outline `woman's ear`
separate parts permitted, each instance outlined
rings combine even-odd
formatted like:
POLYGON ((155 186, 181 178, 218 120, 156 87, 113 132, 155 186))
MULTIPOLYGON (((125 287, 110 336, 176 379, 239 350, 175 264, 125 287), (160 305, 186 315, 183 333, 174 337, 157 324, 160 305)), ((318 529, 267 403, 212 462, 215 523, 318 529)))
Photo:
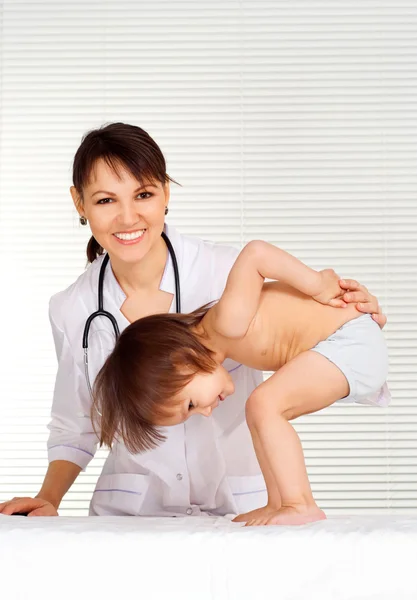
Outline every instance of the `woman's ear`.
POLYGON ((82 200, 80 195, 75 187, 76 186, 71 186, 70 191, 71 196, 75 207, 80 216, 84 216, 83 205, 82 200))
POLYGON ((170 197, 170 185, 168 181, 164 186, 165 204, 165 205, 167 208, 169 203, 170 197))

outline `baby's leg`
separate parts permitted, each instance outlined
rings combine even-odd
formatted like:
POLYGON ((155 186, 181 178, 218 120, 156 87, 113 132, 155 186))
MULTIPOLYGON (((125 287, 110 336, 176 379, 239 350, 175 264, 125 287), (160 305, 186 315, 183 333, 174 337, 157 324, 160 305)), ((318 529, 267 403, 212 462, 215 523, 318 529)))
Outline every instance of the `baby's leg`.
POLYGON ((251 432, 252 439, 255 451, 266 485, 268 498, 267 501, 267 505, 243 514, 238 515, 233 521, 238 522, 247 522, 256 519, 265 518, 273 515, 281 506, 281 499, 278 487, 276 483, 274 475, 268 462, 256 429, 252 429, 251 432))
POLYGON ((301 443, 295 431, 288 421, 297 417, 323 409, 349 393, 349 385, 343 373, 330 361, 316 352, 309 351, 298 355, 254 390, 246 405, 247 422, 251 432, 258 438, 266 460, 272 472, 281 496, 281 508, 271 515, 249 521, 248 525, 267 524, 300 524, 326 518, 324 514, 315 504, 308 479, 301 443))

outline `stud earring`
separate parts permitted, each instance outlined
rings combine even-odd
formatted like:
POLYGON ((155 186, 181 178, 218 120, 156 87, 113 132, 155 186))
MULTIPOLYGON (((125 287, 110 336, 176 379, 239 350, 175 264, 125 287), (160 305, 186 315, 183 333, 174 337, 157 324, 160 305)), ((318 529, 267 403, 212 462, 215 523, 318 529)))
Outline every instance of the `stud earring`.
POLYGON ((88 222, 86 217, 84 216, 80 216, 79 219, 79 221, 82 226, 86 226, 88 222))
POLYGON ((165 207, 165 215, 167 215, 169 211, 168 207, 165 207))

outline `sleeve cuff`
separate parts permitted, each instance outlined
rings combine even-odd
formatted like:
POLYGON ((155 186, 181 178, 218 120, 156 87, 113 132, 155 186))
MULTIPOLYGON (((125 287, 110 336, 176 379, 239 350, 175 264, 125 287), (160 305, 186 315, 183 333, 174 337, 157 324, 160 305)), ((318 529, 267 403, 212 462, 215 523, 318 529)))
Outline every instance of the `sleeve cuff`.
POLYGON ((55 445, 48 448, 48 458, 49 462, 56 460, 65 460, 76 464, 84 471, 94 456, 94 454, 89 451, 66 444, 61 444, 59 445, 55 445))

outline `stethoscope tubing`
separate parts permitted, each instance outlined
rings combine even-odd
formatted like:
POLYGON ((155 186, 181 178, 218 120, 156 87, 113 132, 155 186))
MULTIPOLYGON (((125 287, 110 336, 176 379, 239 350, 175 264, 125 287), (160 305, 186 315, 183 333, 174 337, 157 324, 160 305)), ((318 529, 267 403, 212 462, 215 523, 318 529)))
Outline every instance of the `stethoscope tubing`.
MULTIPOLYGON (((83 332, 82 345, 84 353, 84 367, 86 380, 90 396, 92 396, 92 391, 88 369, 88 337, 91 324, 96 317, 104 317, 110 320, 114 331, 116 342, 120 334, 120 332, 116 318, 109 312, 104 309, 103 291, 104 289, 104 280, 106 268, 109 261, 109 255, 106 254, 101 265, 100 269, 98 285, 98 310, 94 312, 87 318, 83 332)), ((179 272, 175 251, 169 239, 163 231, 161 235, 167 246, 173 265, 175 285, 176 310, 177 314, 181 312, 181 298, 179 272)))

